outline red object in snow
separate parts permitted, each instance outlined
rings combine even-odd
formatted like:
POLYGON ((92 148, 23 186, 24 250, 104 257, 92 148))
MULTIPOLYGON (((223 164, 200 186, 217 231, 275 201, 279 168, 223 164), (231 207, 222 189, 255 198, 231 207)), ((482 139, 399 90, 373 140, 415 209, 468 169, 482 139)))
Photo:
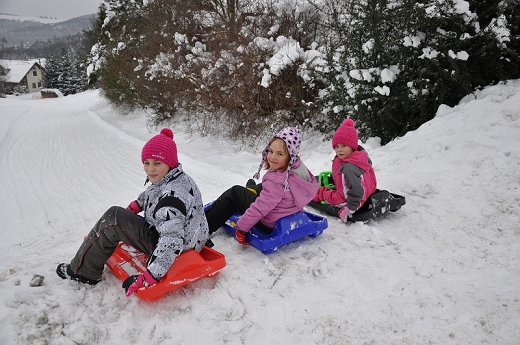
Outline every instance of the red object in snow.
MULTIPOLYGON (((205 277, 215 277, 226 264, 225 255, 205 246, 199 253, 194 250, 190 250, 182 253, 175 260, 167 274, 155 285, 139 289, 134 293, 140 298, 147 301, 154 301, 160 299, 164 294, 187 284, 205 277)), ((142 273, 146 268, 147 255, 130 246, 120 242, 117 247, 112 256, 108 259, 107 264, 111 271, 122 281, 123 281, 131 275, 142 273)))

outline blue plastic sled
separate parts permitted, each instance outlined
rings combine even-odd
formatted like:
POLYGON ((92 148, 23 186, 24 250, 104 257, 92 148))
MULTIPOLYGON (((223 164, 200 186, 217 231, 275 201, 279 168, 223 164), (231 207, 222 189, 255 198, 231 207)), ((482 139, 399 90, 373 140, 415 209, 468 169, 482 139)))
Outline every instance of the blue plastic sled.
MULTIPOLYGON (((321 234, 328 226, 328 222, 326 218, 306 211, 302 211, 292 215, 286 216, 278 220, 275 227, 272 232, 268 234, 254 227, 250 231, 246 238, 250 245, 264 253, 271 253, 275 251, 281 246, 308 236, 315 237, 321 234)), ((236 213, 221 227, 234 237, 237 222, 242 214, 236 213)))

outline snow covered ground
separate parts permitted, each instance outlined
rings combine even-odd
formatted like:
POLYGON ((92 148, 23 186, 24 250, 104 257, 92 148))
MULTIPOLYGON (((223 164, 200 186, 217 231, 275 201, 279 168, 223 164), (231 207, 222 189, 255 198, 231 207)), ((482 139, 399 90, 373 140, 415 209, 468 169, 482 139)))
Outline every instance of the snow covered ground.
MULTIPOLYGON (((206 278, 175 291, 152 303, 125 297, 119 281, 106 269, 103 282, 93 287, 59 279, 54 272, 58 263, 71 260, 83 237, 111 204, 125 206, 143 190, 144 174, 139 158, 143 143, 159 130, 149 133, 141 113, 121 117, 94 91, 56 99, 35 99, 31 97, 10 97, 0 100, 0 297, 0 344, 308 344, 520 344, 520 79, 467 96, 456 108, 441 107, 432 121, 381 148, 372 140, 365 145, 375 165, 379 187, 406 196, 406 206, 382 220, 347 226, 329 216, 329 226, 320 237, 303 239, 266 256, 252 247, 243 247, 221 230, 213 237, 215 248, 226 255, 227 265, 216 278, 206 278), (46 276, 42 286, 30 287, 34 274, 46 276)), ((260 160, 259 152, 236 151, 236 145, 214 138, 187 135, 173 125, 182 165, 199 185, 206 203, 232 185, 245 183, 255 172, 260 160)), ((313 172, 329 170, 332 148, 319 135, 305 134, 301 157, 313 172)))
POLYGON ((63 19, 44 17, 23 16, 8 14, 4 14, 0 13, 0 19, 5 19, 21 21, 31 21, 38 22, 46 24, 52 24, 64 21, 63 19))

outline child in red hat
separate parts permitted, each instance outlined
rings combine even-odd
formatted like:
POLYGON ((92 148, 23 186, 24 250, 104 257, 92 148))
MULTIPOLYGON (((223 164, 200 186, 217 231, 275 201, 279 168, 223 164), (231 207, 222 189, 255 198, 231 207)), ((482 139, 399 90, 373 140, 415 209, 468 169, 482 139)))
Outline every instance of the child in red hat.
POLYGON ((143 274, 130 276, 122 285, 128 297, 138 288, 155 284, 165 275, 178 255, 187 250, 194 249, 200 253, 209 236, 208 226, 203 207, 201 194, 196 184, 183 170, 178 160, 176 144, 173 140, 173 132, 165 127, 160 133, 149 140, 142 149, 141 158, 147 177, 146 182, 153 183, 126 208, 115 206, 110 207, 92 229, 69 264, 61 263, 56 270, 59 277, 93 285, 97 284, 101 279, 105 263, 113 253, 120 241, 125 243, 148 255, 147 269, 143 274), (142 211, 143 217, 137 216, 142 211))
POLYGON ((362 147, 358 145, 358 134, 352 119, 347 118, 335 132, 332 139, 332 146, 336 153, 332 163, 332 173, 335 189, 331 189, 326 187, 320 187, 313 199, 314 202, 320 202, 325 201, 330 204, 341 208, 339 215, 342 221, 346 222, 349 217, 362 206, 369 197, 376 191, 377 183, 375 173, 370 159, 367 153, 362 147))

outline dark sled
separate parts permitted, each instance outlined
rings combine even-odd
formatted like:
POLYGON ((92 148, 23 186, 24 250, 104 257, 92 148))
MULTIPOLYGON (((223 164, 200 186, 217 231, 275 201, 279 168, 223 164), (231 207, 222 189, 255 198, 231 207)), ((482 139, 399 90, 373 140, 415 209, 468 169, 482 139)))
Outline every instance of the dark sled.
MULTIPOLYGON (((350 222, 354 222, 359 221, 366 222, 371 219, 375 219, 386 216, 387 212, 397 212, 402 206, 406 204, 405 197, 397 194, 391 193, 386 190, 381 190, 377 189, 368 199, 361 208, 356 211, 348 220, 350 222)), ((311 207, 324 212, 328 214, 339 218, 339 212, 341 208, 331 205, 325 202, 321 203, 317 203, 312 201, 307 206, 311 207)), ((322 171, 316 178, 319 182, 320 187, 324 186, 330 189, 335 189, 335 187, 331 171, 322 171)))
MULTIPOLYGON (((365 222, 371 219, 375 219, 386 216, 387 212, 397 212, 402 206, 406 204, 405 197, 397 194, 391 193, 386 190, 381 190, 377 189, 375 193, 373 193, 360 209, 356 211, 348 221, 353 222, 360 221, 365 222)), ((325 204, 313 202, 311 201, 307 206, 317 209, 335 217, 339 217, 339 212, 341 208, 325 203, 325 204)))

